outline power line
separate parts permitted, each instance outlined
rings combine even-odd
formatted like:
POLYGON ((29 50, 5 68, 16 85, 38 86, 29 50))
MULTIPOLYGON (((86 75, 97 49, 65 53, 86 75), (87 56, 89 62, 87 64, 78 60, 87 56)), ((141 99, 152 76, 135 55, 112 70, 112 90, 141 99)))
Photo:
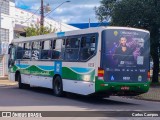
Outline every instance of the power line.
MULTIPOLYGON (((50 19, 56 22, 57 23, 59 23, 59 22, 60 21, 56 20, 50 16, 48 16, 49 20, 50 19)), ((30 19, 36 14, 34 14, 24 22, 22 23, 30 23, 29 20, 30 19)), ((72 30, 71 28, 64 25, 60 23, 60 24, 64 27, 69 29, 72 30)), ((6 16, 4 17, 10 18, 17 19, 17 17, 14 17, 6 16)), ((45 21, 43 22, 48 23, 46 24, 50 25, 49 22, 45 21)), ((24 20, 22 18, 18 18, 20 20, 24 20)), ((44 19, 47 19, 47 16, 46 18, 44 19)), ((37 16, 39 17, 38 14, 37 16)), ((67 24, 66 23, 66 25, 67 25, 67 24)))
MULTIPOLYGON (((61 23, 63 22, 60 22, 60 26, 61 24, 62 26, 71 30, 72 30, 72 29, 62 24, 61 23)), ((47 16, 52 20, 53 20, 58 23, 59 21, 56 20, 50 16, 47 16)))
POLYGON ((58 8, 65 3, 69 2, 71 1, 65 1, 63 2, 53 9, 48 13, 44 16, 46 17, 47 16, 58 8))
POLYGON ((39 9, 35 11, 31 17, 30 17, 24 22, 22 23, 25 23, 31 19, 40 9, 39 7, 39 9))

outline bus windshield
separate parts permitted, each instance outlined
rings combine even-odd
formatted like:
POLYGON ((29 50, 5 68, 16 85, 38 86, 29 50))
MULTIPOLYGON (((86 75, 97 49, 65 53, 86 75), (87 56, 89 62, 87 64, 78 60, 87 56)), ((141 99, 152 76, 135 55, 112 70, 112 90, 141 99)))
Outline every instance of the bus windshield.
POLYGON ((149 39, 149 32, 143 30, 133 29, 107 29, 109 30, 104 30, 102 33, 102 51, 101 66, 105 71, 105 75, 104 77, 105 81, 112 82, 146 82, 147 80, 147 75, 149 68, 149 54, 150 50, 149 39))

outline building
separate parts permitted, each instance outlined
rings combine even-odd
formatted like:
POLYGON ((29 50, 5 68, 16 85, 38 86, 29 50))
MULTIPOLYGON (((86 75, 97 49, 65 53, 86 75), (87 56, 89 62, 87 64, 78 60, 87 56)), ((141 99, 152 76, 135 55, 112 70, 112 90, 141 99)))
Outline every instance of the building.
MULTIPOLYGON (((22 33, 24 32, 24 28, 35 24, 39 23, 40 19, 40 16, 37 15, 15 7, 15 0, 0 0, 0 77, 7 75, 8 67, 8 54, 7 56, 8 50, 8 46, 11 41, 18 35, 16 34, 22 33)), ((56 29, 56 32, 63 31, 77 30, 78 28, 72 26, 59 22, 54 21, 53 19, 45 18, 44 21, 44 26, 51 26, 56 29)))
POLYGON ((13 12, 11 11, 15 11, 15 5, 14 0, 4 1, 5 0, 0 0, 0 76, 2 76, 6 75, 8 70, 7 69, 8 64, 7 61, 7 55, 4 54, 7 54, 8 47, 9 41, 10 43, 13 38, 14 30, 14 23, 15 15, 11 13, 13 12))
MULTIPOLYGON (((17 8, 15 8, 15 25, 14 29, 15 33, 19 33, 24 31, 23 29, 26 27, 37 24, 41 23, 40 22, 40 16, 24 10, 17 8)), ((57 31, 55 32, 66 31, 77 30, 78 28, 72 26, 58 21, 58 22, 50 18, 45 17, 44 20, 44 26, 51 27, 55 29, 57 31)))

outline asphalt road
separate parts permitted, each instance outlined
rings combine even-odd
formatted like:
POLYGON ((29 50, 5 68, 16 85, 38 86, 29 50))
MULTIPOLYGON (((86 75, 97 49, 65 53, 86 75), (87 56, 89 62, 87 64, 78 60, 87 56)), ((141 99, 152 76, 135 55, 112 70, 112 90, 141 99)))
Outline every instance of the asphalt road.
MULTIPOLYGON (((53 95, 52 96, 52 91, 48 89, 36 88, 24 89, 20 89, 19 90, 17 86, 0 86, 0 111, 160 111, 160 102, 156 102, 140 100, 131 99, 120 97, 112 97, 104 99, 95 99, 77 95, 71 94, 67 94, 67 96, 65 97, 57 97, 53 95)), ((82 118, 67 117, 67 118, 62 117, 62 119, 69 120, 81 120, 82 118)), ((133 116, 132 118, 121 118, 113 117, 112 120, 123 119, 121 120, 128 119, 133 120, 133 116)), ((107 117, 100 118, 98 117, 93 117, 92 120, 96 119, 105 120, 107 119, 107 117)), ((145 118, 141 117, 141 118, 136 117, 135 119, 146 119, 150 120, 150 118, 145 118)), ((160 118, 154 118, 154 120, 157 119, 157 120, 160 118)), ((48 118, 48 119, 52 119, 53 120, 52 118, 48 118)), ((14 119, 18 120, 17 118, 14 119)), ((89 117, 86 118, 89 119, 89 117)))

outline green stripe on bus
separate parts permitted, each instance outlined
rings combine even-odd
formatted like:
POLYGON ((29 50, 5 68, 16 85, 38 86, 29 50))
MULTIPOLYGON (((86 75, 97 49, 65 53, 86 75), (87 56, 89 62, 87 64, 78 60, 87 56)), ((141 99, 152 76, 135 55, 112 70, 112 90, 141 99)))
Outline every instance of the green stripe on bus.
MULTIPOLYGON (((70 68, 66 67, 62 67, 62 77, 61 75, 62 79, 76 80, 81 81, 89 81, 87 82, 91 81, 94 82, 95 80, 95 70, 92 71, 88 73, 79 74, 71 70, 70 68)), ((35 75, 44 76, 53 77, 54 75, 54 71, 49 71, 45 70, 47 71, 41 69, 38 67, 34 65, 31 66, 25 69, 21 69, 16 66, 15 66, 11 68, 11 72, 16 72, 18 69, 21 73, 22 74, 28 74, 35 75)))

